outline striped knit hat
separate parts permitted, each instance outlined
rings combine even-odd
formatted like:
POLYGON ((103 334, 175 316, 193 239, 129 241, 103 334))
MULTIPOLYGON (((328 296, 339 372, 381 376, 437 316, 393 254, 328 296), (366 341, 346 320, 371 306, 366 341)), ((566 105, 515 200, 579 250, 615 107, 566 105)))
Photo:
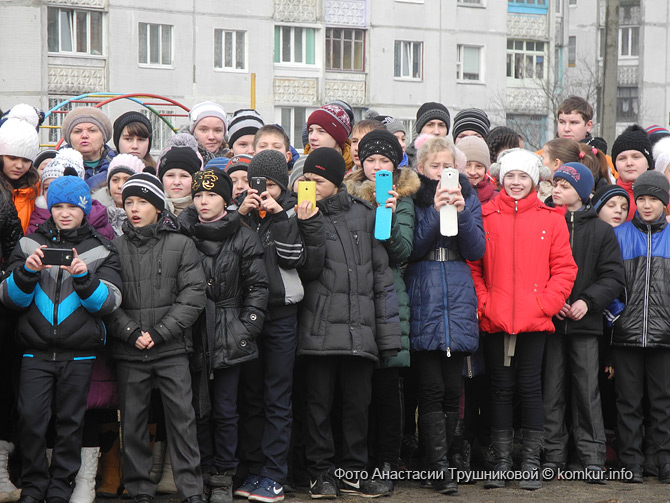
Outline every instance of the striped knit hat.
POLYGON ((454 119, 452 135, 455 141, 458 138, 459 134, 465 131, 474 131, 478 133, 485 139, 489 132, 490 126, 490 122, 488 116, 483 110, 475 108, 460 110, 454 119))
POLYGON ((131 196, 137 196, 146 200, 154 206, 161 212, 165 210, 166 198, 163 185, 156 176, 145 172, 132 175, 125 183, 122 190, 122 199, 124 203, 127 198, 131 196))
POLYGON ((264 125, 263 119, 257 111, 253 109, 241 109, 236 111, 235 111, 229 125, 228 135, 229 133, 228 143, 231 148, 240 137, 247 135, 255 135, 258 130, 264 125))

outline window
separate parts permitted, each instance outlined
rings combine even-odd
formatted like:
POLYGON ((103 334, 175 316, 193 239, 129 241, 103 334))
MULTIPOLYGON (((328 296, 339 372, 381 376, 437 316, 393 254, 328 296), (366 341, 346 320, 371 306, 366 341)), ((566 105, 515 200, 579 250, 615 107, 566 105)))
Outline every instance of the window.
POLYGON ((577 4, 577 0, 569 0, 569 5, 572 6, 576 6, 577 4))
POLYGON ((545 50, 546 44, 542 42, 518 40, 507 40, 507 77, 515 79, 545 79, 545 50))
POLYGON ((246 31, 232 31, 219 29, 215 29, 214 34, 214 68, 219 69, 245 71, 247 67, 246 60, 246 31))
POLYGON ((636 122, 638 119, 638 87, 617 87, 617 113, 616 115, 617 121, 628 122, 636 122))
POLYGON ((526 14, 528 13, 533 14, 547 14, 549 0, 508 0, 508 12, 526 14))
POLYGON ((280 115, 279 120, 280 124, 291 140, 291 145, 294 145, 297 149, 302 143, 302 136, 303 128, 307 120, 306 107, 283 107, 279 109, 280 115))
POLYGON ((639 57, 639 26, 626 26, 624 27, 620 27, 619 34, 619 57, 639 57))
POLYGON ((326 69, 340 71, 364 71, 365 31, 360 29, 326 28, 326 69))
POLYGON ((525 148, 532 151, 539 150, 549 138, 547 136, 547 117, 542 115, 522 114, 506 114, 506 125, 518 132, 522 137, 525 143, 525 148))
POLYGON ((546 8, 548 1, 549 0, 508 0, 508 4, 511 5, 521 5, 537 7, 544 7, 546 8))
POLYGON ((103 55, 103 28, 102 24, 103 16, 102 12, 58 8, 54 7, 48 7, 48 52, 55 53, 64 53, 94 55, 103 55))
POLYGON ((483 5, 484 0, 458 0, 457 3, 462 5, 466 5, 483 6, 484 4, 483 5))
POLYGON ((457 64, 457 80, 478 81, 482 81, 481 59, 482 48, 474 46, 458 45, 457 64))
MULTIPOLYGON (((142 109, 138 111, 146 116, 149 120, 152 126, 152 152, 160 153, 167 145, 170 138, 172 138, 175 132, 162 120, 160 116, 146 109, 142 109)), ((164 114, 169 121, 173 118, 170 116, 176 112, 173 110, 156 110, 160 114, 164 114)))
POLYGON ((568 41, 568 67, 576 67, 576 36, 569 36, 568 41))
POLYGON ((173 26, 156 24, 139 23, 139 34, 138 38, 139 48, 139 64, 157 66, 171 66, 173 62, 172 33, 173 26))
POLYGON ((274 63, 289 63, 305 65, 315 65, 315 29, 309 28, 282 26, 275 26, 274 63))
POLYGON ((395 41, 394 54, 394 77, 400 78, 404 78, 422 80, 422 74, 423 42, 399 41, 395 41))

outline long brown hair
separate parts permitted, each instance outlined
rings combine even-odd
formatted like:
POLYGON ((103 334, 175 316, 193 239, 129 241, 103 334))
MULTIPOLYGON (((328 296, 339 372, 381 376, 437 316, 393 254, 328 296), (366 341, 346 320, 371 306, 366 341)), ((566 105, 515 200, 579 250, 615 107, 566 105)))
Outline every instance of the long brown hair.
POLYGON ((604 179, 609 182, 609 168, 605 154, 598 149, 587 144, 579 143, 581 160, 579 162, 585 165, 592 172, 594 179, 594 190, 600 179, 604 179))
POLYGON ((581 162, 579 157, 580 151, 580 146, 575 140, 564 138, 557 138, 547 142, 543 147, 543 151, 547 153, 552 160, 559 159, 562 165, 569 162, 581 162))
POLYGON ((34 198, 36 198, 38 194, 37 189, 40 177, 35 166, 31 164, 31 166, 28 171, 17 180, 15 181, 10 180, 4 173, 4 163, 3 156, 0 154, 0 185, 11 194, 15 189, 28 188, 32 188, 34 192, 34 198))

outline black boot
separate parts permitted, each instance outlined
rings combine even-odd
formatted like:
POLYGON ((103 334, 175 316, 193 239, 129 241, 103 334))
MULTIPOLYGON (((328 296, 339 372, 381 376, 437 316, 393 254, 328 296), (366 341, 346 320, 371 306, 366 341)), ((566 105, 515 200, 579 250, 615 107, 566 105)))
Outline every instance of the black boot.
POLYGON ((470 472, 470 446, 464 437, 464 429, 463 420, 458 412, 449 412, 445 414, 447 425, 447 442, 449 449, 449 463, 451 467, 463 472, 470 472))
MULTIPOLYGON (((492 429, 491 434, 492 446, 495 457, 495 472, 500 475, 512 469, 512 449, 514 433, 513 430, 498 430, 492 429)), ((484 485, 484 489, 503 488, 506 484, 504 478, 499 477, 493 479, 487 480, 484 485)))
POLYGON ((433 480, 433 488, 438 492, 444 494, 456 494, 458 489, 457 483, 453 481, 449 470, 447 438, 446 431, 446 420, 443 412, 433 412, 419 416, 419 425, 425 441, 426 456, 430 465, 430 469, 436 472, 441 472, 442 478, 439 480, 433 480))
POLYGON ((540 465, 540 460, 543 438, 543 431, 537 431, 523 430, 523 444, 521 468, 523 473, 523 478, 519 486, 521 489, 532 490, 540 489, 542 486, 542 482, 539 471, 540 465))

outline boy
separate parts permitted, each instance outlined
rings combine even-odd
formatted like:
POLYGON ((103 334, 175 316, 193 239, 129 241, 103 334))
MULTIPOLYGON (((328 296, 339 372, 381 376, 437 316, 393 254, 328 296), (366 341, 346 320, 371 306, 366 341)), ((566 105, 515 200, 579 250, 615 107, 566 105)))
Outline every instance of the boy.
POLYGON ((241 109, 234 112, 233 116, 229 124, 228 135, 228 142, 234 156, 242 154, 246 154, 253 155, 255 151, 254 145, 255 133, 264 126, 263 120, 256 110, 252 109, 241 109))
POLYGON ((385 126, 380 121, 373 119, 366 119, 354 124, 356 125, 352 128, 351 137, 351 152, 354 164, 354 170, 361 170, 361 162, 358 153, 359 142, 365 135, 371 131, 385 129, 385 126))
MULTIPOLYGON (((440 103, 434 102, 426 102, 417 110, 415 125, 416 137, 422 134, 430 134, 434 136, 446 137, 448 135, 451 122, 449 109, 440 103)), ((417 149, 413 141, 406 150, 410 166, 414 167, 416 157, 417 149)))
POLYGON ((626 221, 632 220, 636 211, 636 201, 633 188, 634 183, 640 175, 649 170, 654 168, 651 144, 645 131, 639 125, 632 125, 622 132, 615 140, 612 150, 612 155, 619 177, 616 184, 624 189, 629 194, 629 212, 626 221))
POLYGON ((573 162, 561 166, 554 172, 552 197, 555 205, 565 207, 573 257, 578 267, 578 273, 571 293, 562 309, 554 319, 555 334, 545 339, 544 398, 545 468, 550 468, 555 473, 557 468, 564 468, 567 461, 568 449, 568 430, 566 424, 567 397, 572 396, 571 418, 572 432, 580 462, 586 471, 594 475, 593 482, 604 483, 604 471, 606 451, 605 437, 598 380, 599 370, 599 340, 603 335, 603 310, 624 290, 624 273, 620 250, 612 227, 598 218, 594 209, 589 204, 594 179, 589 169, 581 163, 573 162))
POLYGON ((240 196, 249 189, 248 177, 247 170, 253 156, 246 154, 240 154, 231 158, 225 167, 225 172, 230 176, 233 186, 232 200, 233 202, 240 196))
POLYGON ((380 121, 386 128, 390 132, 397 138, 401 146, 403 153, 403 158, 401 162, 398 166, 403 167, 408 166, 408 159, 405 152, 406 148, 406 132, 405 127, 402 121, 391 116, 385 115, 375 116, 374 119, 380 121))
MULTIPOLYGON (((336 387, 341 404, 342 466, 345 470, 364 471, 368 464, 367 435, 372 373, 380 358, 394 356, 401 348, 401 333, 393 275, 388 265, 388 257, 383 244, 373 238, 375 215, 370 204, 349 195, 342 182, 345 172, 345 162, 336 149, 322 147, 310 154, 305 162, 304 173, 307 179, 316 182, 316 199, 319 210, 323 215, 326 234, 324 266, 320 275, 305 285, 306 292, 299 328, 298 355, 303 357, 306 380, 306 455, 310 477, 310 494, 313 499, 336 498, 339 491, 332 460, 335 451, 331 421, 331 410, 336 387)), ((391 489, 381 481, 362 477, 340 478, 342 492, 372 497, 388 494, 391 489)))
POLYGON ((454 142, 457 146, 462 139, 468 136, 476 136, 481 139, 485 140, 489 132, 490 126, 490 122, 486 113, 482 110, 475 108, 470 108, 459 111, 454 119, 452 134, 454 142))
POLYGON ((130 177, 123 186, 122 196, 127 218, 123 234, 114 241, 121 258, 121 274, 126 294, 120 308, 106 320, 112 340, 111 353, 116 360, 117 380, 120 402, 124 450, 123 463, 124 486, 136 503, 151 503, 156 491, 156 483, 150 478, 152 455, 149 439, 148 420, 152 387, 156 385, 162 396, 167 432, 167 446, 180 499, 189 503, 202 503, 202 486, 188 356, 193 351, 191 328, 206 303, 206 284, 198 253, 192 240, 180 233, 176 217, 165 209, 166 197, 160 179, 148 173, 139 173, 130 177))
POLYGON ((67 503, 72 493, 74 480, 81 463, 80 453, 89 386, 96 353, 105 345, 105 330, 100 317, 112 313, 121 304, 121 285, 119 257, 111 243, 95 231, 85 219, 91 210, 91 196, 87 183, 75 176, 64 176, 51 182, 47 196, 47 205, 52 216, 33 233, 21 239, 10 258, 8 269, 11 273, 0 286, 0 299, 8 308, 24 311, 19 320, 16 335, 23 352, 18 395, 19 435, 23 460, 21 501, 28 503, 67 503), (70 252, 72 259, 70 265, 48 265, 43 249, 48 246, 70 252), (46 434, 52 413, 55 417, 55 442, 50 468, 46 456, 46 434))
POLYGON ((584 142, 584 140, 590 137, 590 132, 593 126, 593 108, 587 101, 580 97, 576 96, 571 96, 562 102, 558 110, 557 127, 558 137, 572 139, 578 142, 584 142))
POLYGON ((292 156, 290 148, 290 140, 283 128, 275 124, 270 124, 264 126, 258 130, 254 139, 254 148, 256 152, 260 152, 264 150, 276 150, 282 153, 285 157, 287 163, 292 160, 292 156))

